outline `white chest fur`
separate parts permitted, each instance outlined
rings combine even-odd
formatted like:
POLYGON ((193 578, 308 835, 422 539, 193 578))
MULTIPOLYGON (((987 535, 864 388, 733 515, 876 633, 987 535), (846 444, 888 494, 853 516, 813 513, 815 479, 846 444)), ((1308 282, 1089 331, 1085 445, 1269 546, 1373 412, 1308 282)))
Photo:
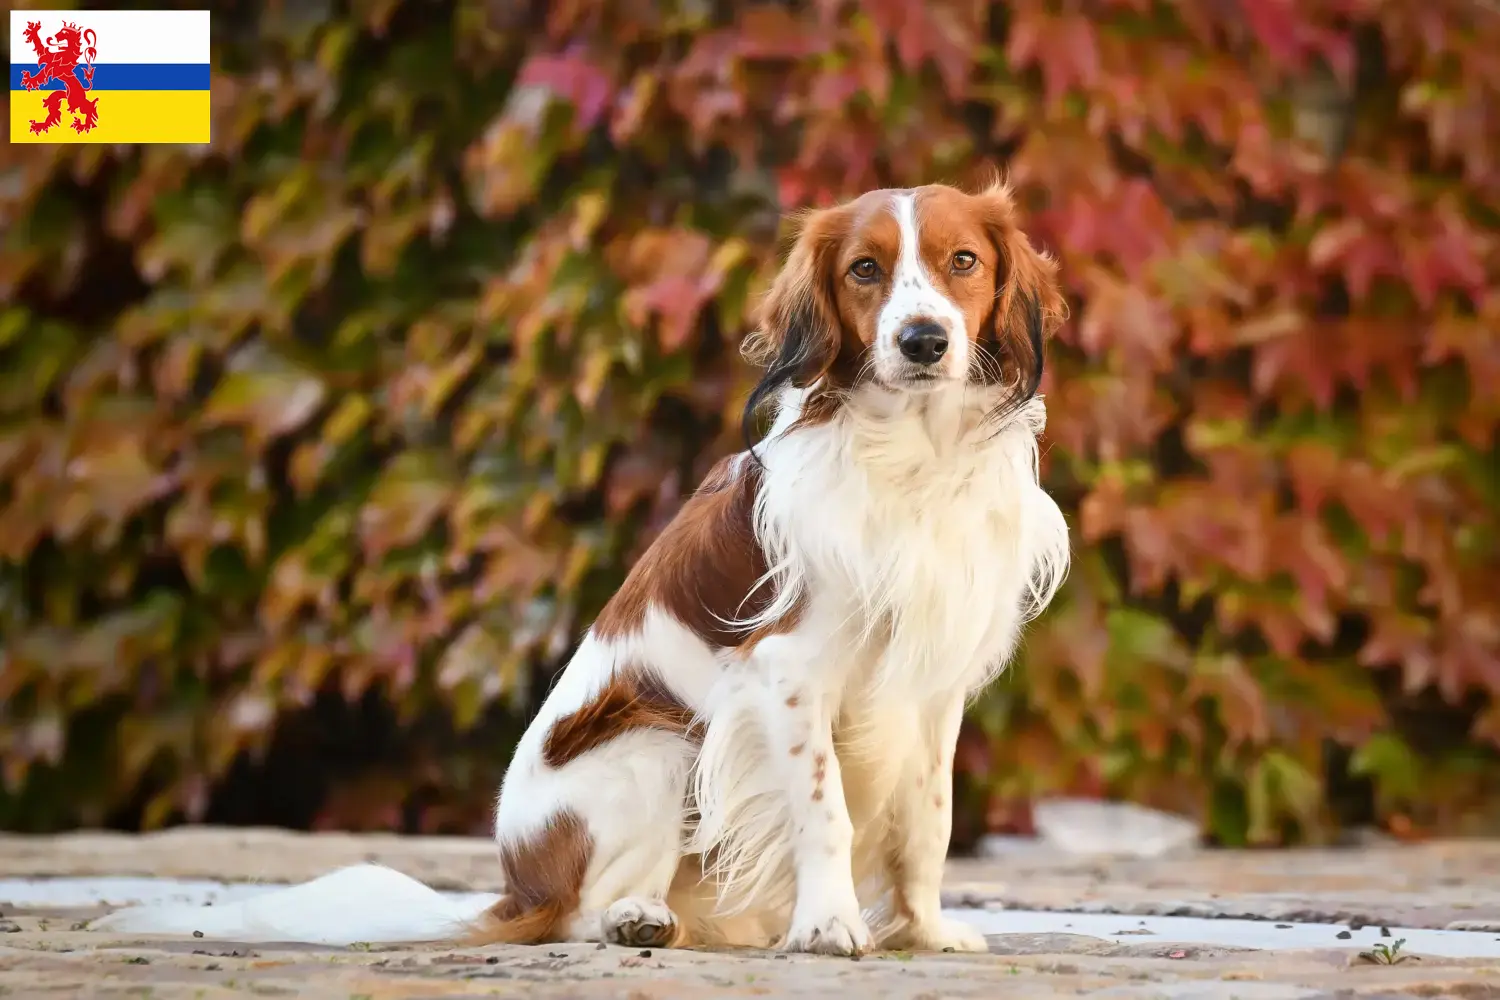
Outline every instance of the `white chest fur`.
POLYGON ((830 619, 842 633, 829 641, 864 660, 862 684, 898 697, 939 690, 973 690, 1005 665, 1023 623, 1051 600, 1069 565, 1067 529, 1060 510, 1038 484, 1036 436, 1046 419, 1042 401, 1033 399, 1001 427, 981 420, 983 400, 933 396, 903 402, 871 392, 826 424, 773 435, 761 451, 767 468, 757 513, 757 529, 783 596, 803 593, 834 604, 830 619))

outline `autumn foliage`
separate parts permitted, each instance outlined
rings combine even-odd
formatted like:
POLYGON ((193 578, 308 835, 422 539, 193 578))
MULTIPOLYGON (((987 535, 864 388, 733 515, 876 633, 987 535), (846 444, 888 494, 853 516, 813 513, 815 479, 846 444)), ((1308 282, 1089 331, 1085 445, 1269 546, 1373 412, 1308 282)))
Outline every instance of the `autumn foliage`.
POLYGON ((1018 184, 1033 239, 1059 254, 1073 314, 1050 355, 1045 478, 1074 526, 1075 569, 1063 597, 1029 635, 1022 660, 977 707, 960 755, 976 817, 1024 826, 1025 802, 1050 791, 1121 796, 1191 813, 1222 843, 1325 839, 1344 824, 1378 822, 1401 834, 1493 828, 1500 734, 1500 11, 1481 0, 1114 0, 729 2, 377 0, 307 14, 299 4, 231 5, 216 15, 212 147, 4 147, 0 159, 0 825, 27 828, 238 817, 227 789, 274 785, 343 758, 306 807, 318 824, 479 831, 518 727, 579 633, 710 463, 738 443, 736 415, 751 377, 734 350, 775 261, 782 213, 878 187, 976 179, 998 165, 1018 184), (349 760, 336 721, 361 712, 384 719, 379 750, 349 760))

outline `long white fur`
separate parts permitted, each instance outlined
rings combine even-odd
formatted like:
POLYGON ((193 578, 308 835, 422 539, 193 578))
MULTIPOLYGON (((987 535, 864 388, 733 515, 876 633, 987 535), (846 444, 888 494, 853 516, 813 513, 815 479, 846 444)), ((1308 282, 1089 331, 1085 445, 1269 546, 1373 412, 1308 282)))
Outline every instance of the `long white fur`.
MULTIPOLYGON (((587 635, 519 745, 496 804, 495 837, 502 845, 531 837, 561 808, 581 816, 595 843, 571 937, 585 940, 608 936, 613 913, 670 910, 700 941, 849 953, 872 942, 866 919, 884 915, 883 938, 923 947, 979 948, 972 931, 942 919, 937 894, 948 838, 952 754, 964 702, 1005 667, 1026 622, 1049 604, 1069 568, 1068 530, 1060 510, 1039 485, 1037 437, 1046 422, 1041 398, 1019 407, 998 430, 987 418, 1001 391, 974 385, 962 314, 936 290, 920 263, 915 206, 904 194, 892 200, 904 243, 892 293, 879 320, 876 359, 897 357, 893 338, 904 322, 919 315, 944 320, 961 343, 939 363, 950 378, 925 393, 865 384, 827 423, 797 426, 805 391, 785 389, 772 431, 756 451, 765 468, 753 523, 777 597, 757 620, 770 623, 802 601, 797 627, 763 640, 749 657, 711 648, 663 609, 651 608, 637 633, 616 642, 587 635), (542 745, 553 722, 585 704, 626 664, 653 667, 705 724, 701 749, 669 732, 631 731, 555 770, 542 760, 542 745), (899 851, 903 884, 894 886, 888 864, 892 844, 899 851), (889 923, 897 894, 910 914, 889 923), (684 809, 691 792, 697 822, 684 809)), ((130 932, 201 930, 208 937, 326 942, 428 940, 462 916, 428 889, 387 869, 361 866, 191 920, 180 908, 123 910, 95 926, 130 932)))
POLYGON ((257 942, 301 942, 337 946, 353 944, 444 941, 454 938, 500 897, 474 893, 458 897, 446 896, 408 876, 382 865, 364 864, 340 869, 308 882, 232 903, 204 906, 173 904, 123 909, 92 922, 91 929, 121 934, 148 933, 188 937, 197 932, 205 938, 257 942))
MULTIPOLYGON (((1027 404, 998 435, 980 419, 991 403, 971 388, 965 414, 967 442, 949 448, 928 438, 929 410, 948 404, 939 393, 906 400, 874 390, 856 399, 830 424, 770 438, 759 450, 767 470, 757 509, 757 532, 770 558, 779 595, 810 595, 804 625, 755 658, 795 658, 809 669, 809 684, 831 687, 842 711, 840 760, 857 759, 881 786, 894 782, 909 744, 893 737, 889 720, 911 709, 974 693, 1006 665, 1024 623, 1052 599, 1068 568, 1068 535, 1060 510, 1038 484, 1036 438, 1045 416, 1040 399, 1027 404)), ((719 724, 721 717, 752 716, 770 681, 764 668, 727 682, 712 714, 694 780, 701 817, 693 850, 715 850, 729 908, 783 902, 794 892, 785 831, 791 816, 782 778, 765 760, 761 726, 719 724)), ((887 796, 875 794, 875 809, 854 824, 867 830, 887 796)))

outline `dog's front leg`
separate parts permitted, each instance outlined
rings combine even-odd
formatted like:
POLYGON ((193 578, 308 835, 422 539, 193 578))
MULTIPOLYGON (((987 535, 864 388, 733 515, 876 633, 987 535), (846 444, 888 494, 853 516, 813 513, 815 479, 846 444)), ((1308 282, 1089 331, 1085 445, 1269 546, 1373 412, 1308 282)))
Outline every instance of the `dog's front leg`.
POLYGON ((961 695, 934 707, 920 719, 921 739, 897 790, 892 827, 886 849, 894 915, 902 922, 894 933, 881 943, 884 947, 917 950, 987 952, 987 941, 977 929, 941 914, 941 884, 951 833, 954 753, 966 701, 961 695))
POLYGON ((847 956, 865 953, 873 942, 861 913, 852 876, 853 830, 845 799, 842 776, 833 741, 833 720, 837 707, 827 687, 795 652, 795 641, 789 636, 779 643, 768 639, 762 646, 771 683, 767 687, 764 711, 773 766, 779 766, 788 798, 792 854, 796 881, 796 896, 789 930, 781 946, 783 950, 847 956))

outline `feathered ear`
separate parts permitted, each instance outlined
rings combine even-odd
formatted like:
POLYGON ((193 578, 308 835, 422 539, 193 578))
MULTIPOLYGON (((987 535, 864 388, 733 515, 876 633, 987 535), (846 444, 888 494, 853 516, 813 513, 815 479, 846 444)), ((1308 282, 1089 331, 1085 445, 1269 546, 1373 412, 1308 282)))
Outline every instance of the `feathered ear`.
POLYGON ((767 370, 747 400, 744 416, 746 432, 758 407, 788 385, 805 389, 827 373, 839 355, 842 337, 841 326, 833 296, 831 263, 842 236, 842 213, 835 208, 812 213, 802 220, 786 262, 774 280, 762 304, 759 329, 745 340, 741 353, 767 370))
POLYGON ((985 366, 1016 386, 1007 408, 1017 406, 1036 395, 1044 370, 1044 344, 1066 319, 1067 305, 1057 280, 1057 262, 1049 255, 1035 249, 1017 224, 1015 207, 1008 185, 998 180, 978 195, 981 215, 1001 260, 997 271, 994 308, 980 342, 981 348, 991 355, 992 365, 985 366))

